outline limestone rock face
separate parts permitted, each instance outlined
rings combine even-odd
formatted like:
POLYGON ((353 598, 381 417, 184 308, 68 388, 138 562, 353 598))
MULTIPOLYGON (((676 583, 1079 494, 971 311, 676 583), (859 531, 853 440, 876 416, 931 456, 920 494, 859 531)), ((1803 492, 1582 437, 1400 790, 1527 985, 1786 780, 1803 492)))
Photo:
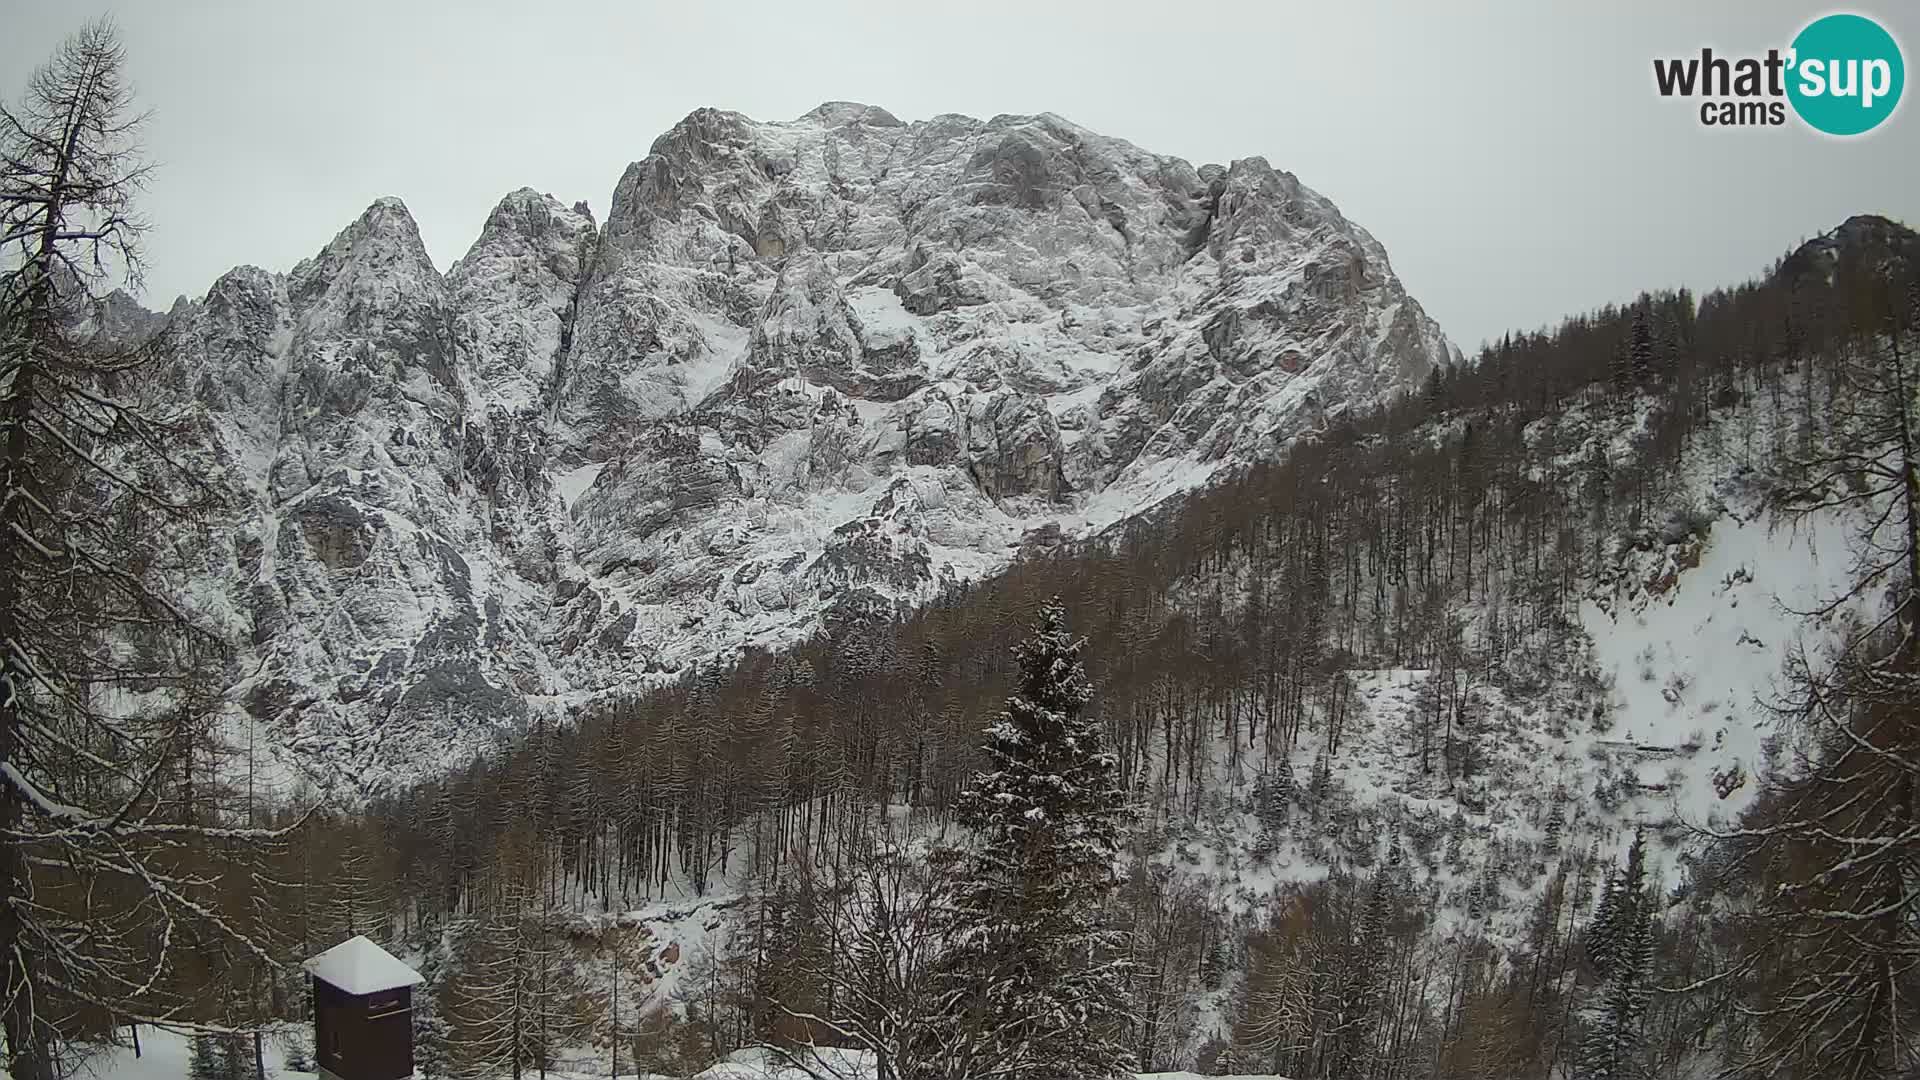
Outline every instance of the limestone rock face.
POLYGON ((381 198, 316 255, 283 274, 239 267, 166 318, 111 300, 95 315, 104 333, 168 332, 180 346, 178 389, 204 413, 205 460, 235 497, 208 579, 248 657, 232 695, 300 767, 329 783, 368 790, 444 768, 520 725, 749 645, 776 646, 810 635, 831 612, 920 603, 951 582, 998 570, 1035 537, 1084 537, 1218 473, 1274 454, 1342 408, 1366 408, 1458 354, 1397 281, 1382 247, 1325 199, 1258 157, 1198 168, 1047 115, 902 121, 876 106, 831 102, 787 123, 702 108, 665 133, 618 181, 605 220, 528 188, 504 196, 463 258, 440 274, 401 201, 381 198))
POLYGON ((552 197, 524 188, 507 195, 488 218, 475 245, 446 275, 452 339, 477 399, 516 412, 550 405, 557 365, 570 347, 576 294, 589 266, 596 237, 595 223, 584 205, 568 210, 552 197))

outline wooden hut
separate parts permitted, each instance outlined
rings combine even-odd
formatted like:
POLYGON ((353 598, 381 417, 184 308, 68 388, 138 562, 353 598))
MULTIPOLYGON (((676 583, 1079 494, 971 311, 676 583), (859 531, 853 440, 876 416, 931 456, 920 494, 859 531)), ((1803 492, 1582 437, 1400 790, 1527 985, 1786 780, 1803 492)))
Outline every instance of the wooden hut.
POLYGON ((413 1074, 411 1003, 412 987, 422 981, 422 976, 364 936, 356 936, 303 963, 312 978, 316 1056, 321 1080, 408 1080, 413 1074))

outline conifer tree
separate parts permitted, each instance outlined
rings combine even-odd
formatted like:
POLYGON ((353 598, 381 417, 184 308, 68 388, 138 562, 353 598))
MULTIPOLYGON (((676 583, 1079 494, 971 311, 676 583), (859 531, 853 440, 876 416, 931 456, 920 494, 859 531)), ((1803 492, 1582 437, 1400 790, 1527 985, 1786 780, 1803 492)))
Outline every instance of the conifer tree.
POLYGON ((1370 884, 1345 973, 1339 1021, 1335 1031, 1339 1048, 1338 1057, 1345 1066, 1344 1075, 1360 1077, 1369 1075, 1391 959, 1388 933, 1397 909, 1397 885, 1395 872, 1390 868, 1375 875, 1370 884))
POLYGON ((246 1038, 237 1034, 200 1034, 193 1037, 190 1047, 188 1069, 188 1080, 253 1080, 253 1063, 246 1038))
POLYGON ((450 943, 448 933, 437 930, 430 940, 419 969, 424 981, 413 993, 411 1015, 415 1067, 420 1074, 431 1077, 449 1075, 451 1063, 447 1051, 451 1029, 441 1001, 448 975, 450 943))
POLYGON ((1615 869, 1602 884, 1594 915, 1588 926, 1585 943, 1589 963, 1597 976, 1604 979, 1611 973, 1622 915, 1622 900, 1624 893, 1624 878, 1620 869, 1615 869))
POLYGON ((1285 826, 1294 794, 1295 780, 1290 762, 1283 757, 1275 765, 1271 772, 1263 775, 1257 779, 1254 790, 1255 814, 1264 831, 1273 834, 1285 826))
POLYGON ((223 1080, 219 1059, 219 1048, 216 1040, 212 1035, 195 1035, 192 1041, 189 1057, 188 1080, 223 1080))
POLYGON ((1632 389, 1634 377, 1633 363, 1629 344, 1624 340, 1614 346, 1609 356, 1608 373, 1613 388, 1623 401, 1632 389))
POLYGON ((1638 385, 1645 386, 1651 382, 1657 367, 1653 329, 1650 323, 1648 306, 1651 301, 1643 301, 1635 310, 1629 333, 1628 354, 1632 381, 1638 385))
POLYGON ((1080 655, 1085 642, 1068 634, 1065 610, 1057 598, 1044 606, 1033 636, 1015 650, 1021 679, 985 746, 989 766, 960 797, 957 816, 974 838, 973 848, 957 858, 958 881, 949 926, 949 950, 940 960, 937 977, 940 1018, 933 1034, 947 1052, 939 1060, 957 1076, 1108 1080, 1128 1074, 1132 1059, 1123 1041, 1130 1010, 1122 937, 1101 925, 1101 899, 1112 890, 1125 813, 1115 756, 1106 750, 1101 727, 1085 713, 1092 693, 1080 655))
POLYGON ((1312 800, 1313 812, 1316 817, 1323 811, 1322 805, 1331 788, 1332 776, 1331 758, 1324 746, 1315 760, 1310 780, 1309 789, 1312 800))
POLYGON ((1636 1080, 1645 1074, 1641 1027, 1651 990, 1653 954, 1653 904, 1646 880, 1643 831, 1637 830, 1624 868, 1606 885, 1588 940, 1588 951, 1602 980, 1597 995, 1598 1005, 1589 1009, 1589 1024, 1580 1054, 1580 1080, 1636 1080))
POLYGON ((453 1076, 544 1075, 554 1048, 580 1037, 576 1016, 568 1006, 579 990, 575 978, 549 928, 556 911, 537 884, 544 878, 547 854, 525 825, 518 825, 499 841, 494 856, 499 881, 494 882, 487 909, 462 930, 437 1009, 436 1035, 441 1033, 453 1076))
POLYGON ((1644 830, 1637 827, 1624 866, 1612 874, 1603 888, 1587 938, 1587 950, 1597 975, 1603 979, 1609 977, 1637 918, 1651 910, 1646 890, 1644 830))
POLYGON ((347 935, 364 935, 377 943, 391 944, 394 903, 390 891, 390 876, 378 830, 368 823, 342 828, 339 840, 341 844, 337 861, 328 871, 328 887, 335 910, 331 921, 347 935))

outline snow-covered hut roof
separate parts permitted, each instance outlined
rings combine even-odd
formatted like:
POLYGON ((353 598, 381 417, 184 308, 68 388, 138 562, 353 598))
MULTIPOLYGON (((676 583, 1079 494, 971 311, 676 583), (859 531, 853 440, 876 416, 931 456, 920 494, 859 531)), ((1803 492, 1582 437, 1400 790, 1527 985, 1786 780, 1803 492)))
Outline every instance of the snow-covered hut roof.
POLYGON ((423 976, 364 936, 357 935, 304 962, 303 967, 315 977, 349 994, 364 995, 414 985, 423 981, 423 976))

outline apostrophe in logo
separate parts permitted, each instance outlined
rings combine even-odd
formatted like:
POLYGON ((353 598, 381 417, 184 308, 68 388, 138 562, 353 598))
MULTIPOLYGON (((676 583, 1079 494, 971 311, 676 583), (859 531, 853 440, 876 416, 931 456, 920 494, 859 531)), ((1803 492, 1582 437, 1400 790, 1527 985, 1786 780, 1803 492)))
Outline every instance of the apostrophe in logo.
POLYGON ((1904 65, 1900 49, 1891 35, 1875 21, 1855 14, 1833 14, 1816 20, 1801 30, 1792 43, 1788 96, 1796 113, 1810 126, 1829 135, 1848 136, 1866 133, 1885 121, 1898 105, 1904 85, 1904 65))
POLYGON ((1712 127, 1780 126, 1787 122, 1788 108, 1813 130, 1841 137, 1863 134, 1880 126, 1897 108, 1904 85, 1904 63, 1897 41, 1876 21, 1853 13, 1827 15, 1804 26, 1786 49, 1770 48, 1764 56, 1736 57, 1716 56, 1711 48, 1702 48, 1698 57, 1653 60, 1656 86, 1662 97, 1702 98, 1697 115, 1702 125, 1712 127))

